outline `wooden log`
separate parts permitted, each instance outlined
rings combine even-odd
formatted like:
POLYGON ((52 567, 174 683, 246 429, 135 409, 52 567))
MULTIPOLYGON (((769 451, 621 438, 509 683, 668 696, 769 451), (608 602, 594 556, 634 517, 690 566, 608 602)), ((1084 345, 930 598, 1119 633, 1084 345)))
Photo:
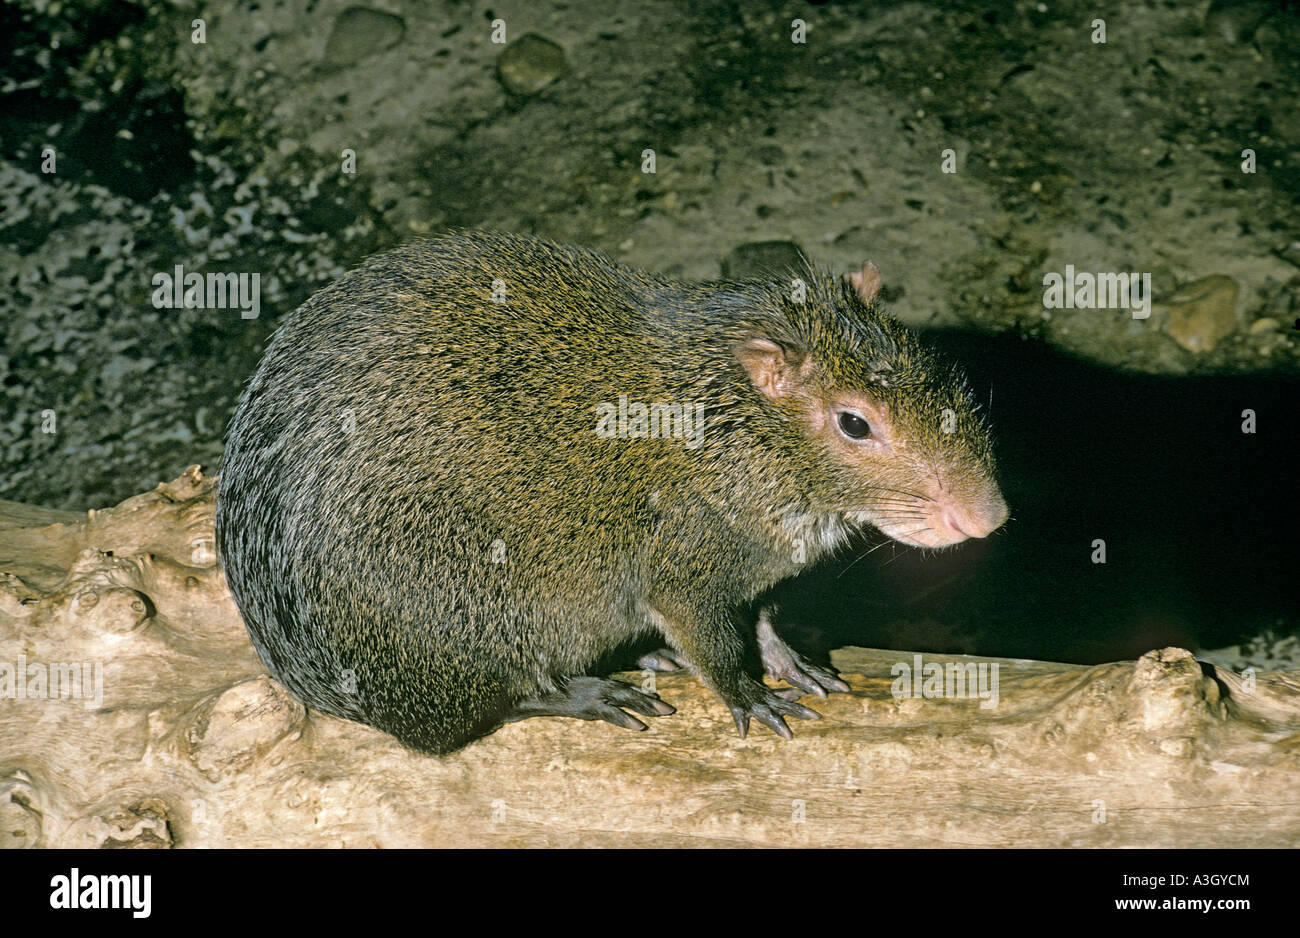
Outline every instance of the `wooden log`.
POLYGON ((213 481, 195 467, 151 492, 86 516, 0 502, 0 695, 0 841, 8 846, 205 847, 236 846, 1300 846, 1300 672, 1231 673, 1170 647, 1131 661, 1092 666, 934 655, 919 660, 911 653, 846 647, 832 655, 853 693, 806 699, 825 719, 797 725, 792 743, 756 727, 741 741, 722 702, 687 674, 625 674, 633 683, 651 682, 679 711, 638 734, 600 723, 538 718, 512 724, 444 759, 415 754, 372 728, 307 711, 264 673, 231 601, 213 549, 213 481), (953 666, 989 682, 960 694, 953 666))

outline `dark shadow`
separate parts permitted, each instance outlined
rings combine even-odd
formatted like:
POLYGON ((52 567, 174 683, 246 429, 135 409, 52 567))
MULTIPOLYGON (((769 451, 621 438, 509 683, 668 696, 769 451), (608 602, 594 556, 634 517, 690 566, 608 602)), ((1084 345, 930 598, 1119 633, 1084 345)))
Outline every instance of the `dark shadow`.
POLYGON ((1212 648, 1235 643, 1269 628, 1284 634, 1294 631, 1300 618, 1300 574, 1296 548, 1300 511, 1295 491, 1300 475, 1300 380, 1297 376, 1166 378, 1123 374, 1076 361, 1032 341, 949 332, 930 339, 963 365, 982 399, 993 389, 991 409, 1003 486, 1013 519, 992 537, 940 552, 903 548, 877 535, 775 591, 785 605, 783 630, 795 647, 821 655, 844 644, 1090 663, 1129 658, 1166 645, 1212 648), (1105 540, 1106 564, 1092 563, 1093 539, 1105 540), (1242 411, 1257 414, 1257 433, 1242 433, 1242 411))

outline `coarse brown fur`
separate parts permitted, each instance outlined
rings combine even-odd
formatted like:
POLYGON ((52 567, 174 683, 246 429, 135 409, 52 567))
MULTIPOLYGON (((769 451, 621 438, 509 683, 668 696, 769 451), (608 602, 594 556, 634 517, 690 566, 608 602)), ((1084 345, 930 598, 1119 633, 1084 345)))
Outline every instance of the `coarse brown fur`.
POLYGON ((922 523, 921 502, 941 490, 978 506, 999 503, 986 427, 957 371, 937 363, 907 331, 866 304, 845 281, 815 270, 802 272, 808 296, 796 299, 784 281, 683 283, 620 266, 592 252, 513 235, 468 232, 412 243, 373 258, 307 301, 281 325, 245 392, 230 427, 217 505, 218 546, 231 590, 266 667, 301 699, 319 710, 374 725, 423 752, 447 753, 500 724, 520 702, 561 694, 602 655, 634 636, 658 632, 739 714, 801 714, 778 702, 743 666, 754 623, 741 619, 759 594, 835 548, 855 525, 922 523), (698 447, 678 439, 604 438, 596 433, 598 404, 634 401, 703 403, 706 420, 698 447), (825 429, 811 435, 807 415, 842 390, 869 396, 898 445, 864 463, 825 429), (918 486, 932 469, 940 488, 918 486))

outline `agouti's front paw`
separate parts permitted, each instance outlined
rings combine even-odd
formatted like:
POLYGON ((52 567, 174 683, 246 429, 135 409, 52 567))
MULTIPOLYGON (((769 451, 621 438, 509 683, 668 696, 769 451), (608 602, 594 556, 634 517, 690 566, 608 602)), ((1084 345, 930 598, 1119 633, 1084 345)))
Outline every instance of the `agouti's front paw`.
POLYGON ((782 646, 785 654, 777 656, 764 656, 765 673, 778 680, 783 680, 804 693, 813 694, 821 698, 826 698, 829 692, 850 693, 850 687, 830 671, 808 661, 788 646, 782 646))
POLYGON ((743 702, 727 701, 741 738, 746 738, 751 716, 767 726, 783 738, 789 740, 793 738, 793 734, 784 719, 785 715, 807 720, 821 720, 821 714, 798 703, 792 698, 800 695, 801 691, 791 688, 774 690, 762 684, 751 680, 745 690, 743 702))
POLYGON ((826 698, 829 692, 850 693, 850 687, 829 670, 813 664, 785 643, 777 634, 771 622, 772 614, 771 609, 765 609, 760 612, 757 625, 757 638, 765 673, 777 680, 783 680, 803 692, 826 698))

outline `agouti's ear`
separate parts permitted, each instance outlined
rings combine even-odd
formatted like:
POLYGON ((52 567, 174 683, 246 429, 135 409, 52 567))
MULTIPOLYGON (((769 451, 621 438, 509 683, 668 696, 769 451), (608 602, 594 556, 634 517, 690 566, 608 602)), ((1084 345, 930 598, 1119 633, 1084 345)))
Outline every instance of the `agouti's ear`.
POLYGON ((869 305, 873 303, 879 294, 882 287, 882 281, 880 273, 876 265, 869 260, 864 260, 860 271, 845 273, 844 278, 853 288, 862 300, 869 305))
POLYGON ((772 340, 764 338, 752 338, 739 343, 735 349, 736 357, 745 368, 754 384, 761 392, 774 399, 790 393, 798 383, 807 363, 807 357, 801 353, 787 349, 772 340))

